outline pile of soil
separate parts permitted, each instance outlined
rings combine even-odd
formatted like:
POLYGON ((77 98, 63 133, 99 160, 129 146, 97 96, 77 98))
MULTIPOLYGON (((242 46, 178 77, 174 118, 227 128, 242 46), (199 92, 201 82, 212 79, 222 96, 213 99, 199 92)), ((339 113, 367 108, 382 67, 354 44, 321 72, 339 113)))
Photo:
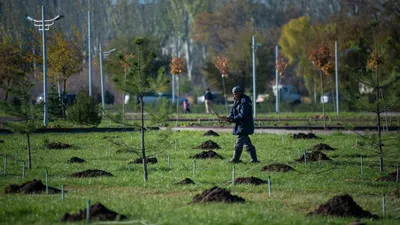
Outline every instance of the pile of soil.
MULTIPOLYGON (((19 193, 26 194, 38 194, 46 191, 46 186, 39 180, 34 179, 34 180, 26 182, 21 185, 13 184, 6 186, 5 189, 4 193, 9 194, 19 193)), ((51 194, 56 194, 61 192, 61 190, 48 186, 48 193, 51 194)))
POLYGON ((207 132, 202 135, 204 136, 220 136, 220 135, 212 130, 208 130, 207 132))
POLYGON ((189 178, 185 178, 185 179, 174 184, 179 185, 184 185, 195 184, 194 181, 189 178))
POLYGON ((0 140, 0 143, 5 143, 4 140, 0 140))
MULTIPOLYGON (((158 162, 157 158, 153 157, 148 157, 147 156, 146 163, 150 163, 154 164, 158 162)), ((135 159, 136 160, 130 162, 129 164, 143 164, 143 162, 142 158, 139 158, 135 159)))
POLYGON ((49 149, 66 149, 72 147, 72 145, 60 142, 49 142, 45 143, 45 146, 49 149))
POLYGON ((355 221, 347 225, 368 225, 366 223, 358 220, 355 221))
POLYGON ((223 159, 223 157, 215 152, 211 150, 207 151, 204 151, 191 157, 191 158, 198 159, 215 158, 219 159, 223 159))
POLYGON ((107 176, 113 176, 113 174, 106 172, 106 171, 94 169, 95 170, 87 170, 80 172, 78 172, 71 174, 71 177, 83 178, 90 177, 107 176))
POLYGON ((255 177, 251 176, 253 177, 240 177, 235 179, 235 184, 251 184, 258 185, 265 184, 268 182, 259 178, 255 177))
POLYGON ((207 140, 209 141, 206 141, 196 148, 205 149, 220 149, 220 146, 216 143, 211 140, 207 140))
POLYGON ((318 137, 315 134, 311 133, 306 134, 304 133, 296 133, 298 134, 294 134, 293 137, 295 139, 322 139, 318 137))
POLYGON ((70 163, 82 163, 87 162, 83 159, 78 157, 73 156, 75 157, 71 157, 69 160, 70 163))
POLYGON ((319 143, 321 144, 314 145, 312 150, 314 151, 329 150, 335 150, 338 148, 334 148, 328 145, 329 144, 319 143))
POLYGON ((194 203, 218 202, 231 203, 244 203, 246 200, 236 195, 232 195, 230 192, 223 188, 220 188, 216 186, 213 187, 204 191, 200 194, 195 195, 192 201, 194 203))
MULTIPOLYGON (((307 162, 312 161, 330 160, 331 160, 330 158, 325 155, 325 154, 320 151, 313 151, 311 152, 307 152, 306 154, 306 158, 307 162)), ((295 161, 304 162, 304 153, 300 158, 295 161)))
POLYGON ((109 139, 120 138, 120 136, 104 136, 103 139, 109 139))
POLYGON ((365 217, 370 218, 378 218, 378 216, 373 214, 372 214, 368 211, 363 210, 353 199, 350 195, 346 194, 345 195, 335 196, 324 204, 320 205, 319 208, 307 214, 310 215, 318 215, 331 216, 350 217, 354 217, 361 218, 365 217))
MULTIPOLYGON (((397 171, 395 171, 390 173, 386 176, 384 176, 377 179, 377 181, 384 181, 393 182, 391 181, 395 182, 396 181, 397 171)), ((400 174, 398 175, 400 176, 400 174)), ((400 179, 400 177, 398 178, 400 179)))
POLYGON ((295 169, 289 166, 284 164, 276 163, 277 164, 273 164, 267 165, 261 168, 261 171, 268 171, 283 172, 287 172, 292 171, 295 169))
MULTIPOLYGON (((106 221, 121 220, 126 219, 126 216, 124 215, 119 214, 114 211, 110 210, 101 204, 101 203, 98 202, 91 206, 90 207, 90 220, 93 221, 106 221)), ((61 219, 62 222, 77 221, 86 220, 86 209, 80 209, 78 213, 74 214, 72 214, 66 213, 61 219)))

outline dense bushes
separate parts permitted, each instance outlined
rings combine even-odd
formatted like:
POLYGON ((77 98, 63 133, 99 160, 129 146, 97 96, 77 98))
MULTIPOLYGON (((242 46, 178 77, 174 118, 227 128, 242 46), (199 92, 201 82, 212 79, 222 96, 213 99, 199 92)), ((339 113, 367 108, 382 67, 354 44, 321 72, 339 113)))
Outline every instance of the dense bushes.
POLYGON ((84 125, 89 125, 98 126, 100 123, 102 118, 100 112, 100 108, 97 104, 95 99, 87 94, 85 91, 81 90, 78 94, 76 102, 74 105, 70 106, 67 112, 67 118, 72 121, 79 124, 84 125))

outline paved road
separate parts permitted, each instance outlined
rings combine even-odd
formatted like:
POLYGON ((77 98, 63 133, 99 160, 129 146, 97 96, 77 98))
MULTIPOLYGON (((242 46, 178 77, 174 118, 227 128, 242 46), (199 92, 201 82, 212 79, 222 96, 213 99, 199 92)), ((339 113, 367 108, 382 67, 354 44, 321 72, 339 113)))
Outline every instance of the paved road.
MULTIPOLYGON (((311 128, 303 129, 294 129, 274 128, 256 128, 254 133, 260 133, 279 134, 300 133, 300 132, 305 133, 326 134, 331 134, 341 132, 345 134, 353 134, 356 132, 362 134, 366 132, 362 130, 349 131, 351 130, 339 130, 335 129, 327 130, 311 128)), ((217 127, 213 126, 215 127, 175 127, 171 129, 174 131, 205 131, 212 130, 216 132, 232 132, 232 127, 217 127)), ((399 129, 395 130, 387 131, 384 131, 384 133, 399 133, 399 129)), ((161 130, 166 130, 167 128, 162 127, 161 130)), ((378 132, 376 131, 368 131, 371 132, 378 132)))

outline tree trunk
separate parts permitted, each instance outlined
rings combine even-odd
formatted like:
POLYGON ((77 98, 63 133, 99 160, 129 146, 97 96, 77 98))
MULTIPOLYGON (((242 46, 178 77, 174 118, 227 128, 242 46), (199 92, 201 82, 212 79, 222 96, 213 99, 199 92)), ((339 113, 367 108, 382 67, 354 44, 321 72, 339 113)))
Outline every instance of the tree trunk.
MULTIPOLYGON (((325 101, 322 102, 323 116, 323 125, 324 129, 326 129, 326 125, 325 112, 325 101)), ((323 80, 321 69, 320 72, 320 78, 321 92, 321 96, 323 96, 323 82, 322 78, 323 80)))
POLYGON ((28 169, 31 169, 32 167, 31 161, 31 157, 30 142, 30 137, 29 133, 26 134, 27 140, 27 144, 28 160, 28 169))
POLYGON ((313 85, 313 90, 314 94, 313 92, 314 96, 313 95, 314 98, 314 104, 317 104, 317 93, 316 88, 317 90, 316 85, 316 79, 314 74, 313 78, 313 82, 314 80, 313 85))
POLYGON ((145 150, 144 135, 144 109, 143 111, 144 106, 143 99, 143 95, 140 96, 140 101, 141 119, 141 140, 142 158, 144 174, 144 181, 147 182, 148 180, 147 162, 145 150))
POLYGON ((378 141, 380 160, 380 172, 383 172, 384 170, 383 158, 382 141, 381 126, 381 122, 380 113, 381 115, 380 108, 380 103, 379 105, 380 96, 379 92, 380 92, 378 72, 376 70, 376 82, 377 84, 375 90, 376 88, 376 93, 377 109, 378 135, 378 141))
POLYGON ((7 86, 5 94, 5 101, 9 100, 8 99, 8 93, 9 93, 8 89, 10 85, 10 81, 12 80, 8 79, 7 82, 7 86))
POLYGON ((66 119, 66 106, 65 104, 67 103, 64 103, 64 97, 66 94, 66 88, 67 80, 65 79, 63 79, 63 88, 60 101, 61 101, 63 113, 63 118, 66 119))

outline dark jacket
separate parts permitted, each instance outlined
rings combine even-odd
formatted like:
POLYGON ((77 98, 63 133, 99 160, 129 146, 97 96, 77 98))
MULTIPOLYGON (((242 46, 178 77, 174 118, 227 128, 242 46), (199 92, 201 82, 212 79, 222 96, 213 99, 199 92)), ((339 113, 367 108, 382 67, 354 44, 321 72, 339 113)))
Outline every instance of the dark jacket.
POLYGON ((228 117, 232 119, 235 124, 233 131, 234 136, 235 135, 246 135, 253 134, 254 132, 254 124, 252 112, 252 101, 250 97, 244 94, 242 94, 240 99, 239 100, 235 100, 231 109, 228 117))
POLYGON ((211 100, 212 102, 213 98, 213 94, 209 91, 206 91, 204 96, 205 100, 211 100))

